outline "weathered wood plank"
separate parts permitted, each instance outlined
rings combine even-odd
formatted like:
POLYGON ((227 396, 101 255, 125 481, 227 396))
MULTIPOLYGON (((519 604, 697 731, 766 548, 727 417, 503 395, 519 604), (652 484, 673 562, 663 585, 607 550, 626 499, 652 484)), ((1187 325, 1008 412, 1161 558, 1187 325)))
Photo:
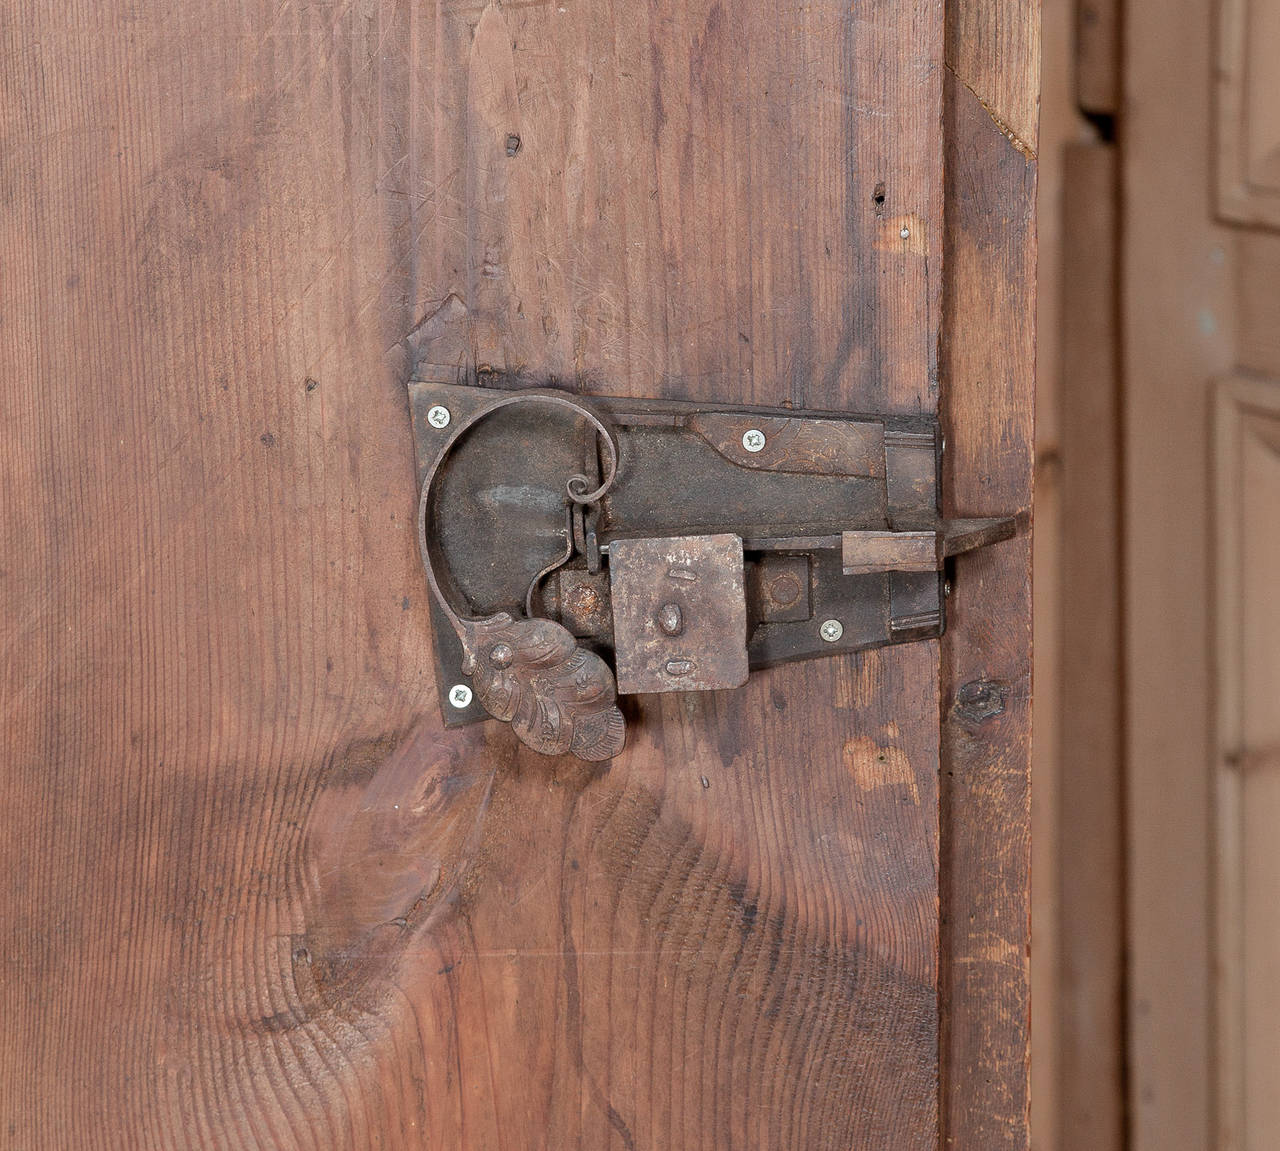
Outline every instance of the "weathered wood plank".
MULTIPOLYGON (((3 320, 2 544, 5 860, 3 907, 5 1032, 0 1080, 0 1126, 9 1147, 353 1146, 412 1097, 410 1071, 397 1082, 395 1045, 363 1046, 358 1016, 307 1024, 299 1014, 294 938, 306 933, 308 823, 325 778, 367 744, 408 728, 430 680, 424 599, 410 532, 412 468, 400 374, 383 355, 412 324, 404 256, 413 237, 395 120, 405 108, 404 10, 245 5, 238 9, 160 4, 28 5, 3 16, 3 320)), ((355 900, 367 915, 379 893, 355 900)))
MULTIPOLYGON (((1008 0, 952 0, 947 4, 945 56, 951 75, 971 94, 1015 147, 1029 157, 1035 155, 1039 133, 1040 12, 1038 3, 1013 3, 1008 0)), ((947 196, 951 195, 954 185, 947 183, 947 196)))
MULTIPOLYGON (((1030 537, 1024 530, 1018 538, 962 561, 949 607, 949 631, 942 644, 942 828, 941 901, 942 1145, 991 1149, 1028 1147, 1030 724, 1030 537)), ((1038 6, 990 0, 957 0, 948 10, 946 309, 942 351, 948 450, 946 481, 949 513, 975 515, 1017 512, 1029 527, 1034 370, 1036 130, 1038 6)))
MULTIPOLYGON (((457 1125, 436 1130, 447 1143, 479 1124, 495 1140, 519 1113, 557 1145, 933 1146, 936 1134, 936 910, 936 813, 927 810, 936 763, 936 650, 926 647, 762 675, 735 695, 632 701, 632 745, 605 777, 554 772, 535 757, 493 783, 508 819, 485 837, 504 864, 468 889, 465 935, 441 963, 465 988, 421 1022, 429 1047, 470 1045, 472 1063, 436 1089, 450 1099, 485 1074, 526 1094, 462 1093, 457 1125), (875 826, 889 820, 892 851, 875 870, 875 826)), ((799 9, 703 4, 664 14, 618 7, 607 18, 542 6, 456 8, 446 18, 469 29, 468 49, 453 64, 467 98, 465 234, 445 233, 436 265, 465 267, 463 325, 477 366, 606 391, 926 412, 935 405, 940 251, 940 9, 861 18, 828 4, 799 9)))
POLYGON ((227 11, 179 3, 41 8, 4 18, 4 44, 3 395, 4 803, 18 832, 6 841, 1 1119, 15 1147, 931 1147, 937 1136, 937 645, 776 670, 739 693, 641 701, 631 749, 602 775, 521 755, 501 728, 442 732, 434 706, 423 581, 413 551, 413 464, 402 385, 437 316, 466 308, 471 353, 482 364, 611 391, 922 412, 936 405, 941 252, 941 8, 704 4, 666 11, 629 7, 246 3, 227 11))
POLYGON ((434 257, 443 264, 467 261, 470 297, 484 314, 473 322, 477 364, 637 394, 747 398, 769 403, 921 411, 935 407, 941 211, 939 148, 941 6, 933 1, 910 13, 886 9, 854 14, 834 3, 789 7, 704 1, 666 14, 638 8, 571 10, 548 6, 452 10, 448 20, 476 27, 464 61, 469 104, 467 233, 452 232, 434 257))

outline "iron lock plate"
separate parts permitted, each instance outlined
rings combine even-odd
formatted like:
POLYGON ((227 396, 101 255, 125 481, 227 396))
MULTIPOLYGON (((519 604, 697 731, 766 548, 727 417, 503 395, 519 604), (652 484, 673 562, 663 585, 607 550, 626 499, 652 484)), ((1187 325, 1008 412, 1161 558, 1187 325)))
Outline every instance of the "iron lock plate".
POLYGON ((725 689, 741 686, 748 678, 747 623, 742 540, 734 534, 615 540, 609 551, 610 590, 614 623, 614 647, 617 688, 623 694, 725 689))
MULTIPOLYGON (((940 514, 941 435, 935 419, 573 395, 549 390, 474 386, 431 378, 408 385, 422 498, 419 536, 433 589, 433 633, 442 712, 449 726, 488 717, 485 701, 467 687, 465 668, 476 665, 479 623, 495 617, 543 620, 562 628, 578 648, 614 669, 621 694, 739 687, 751 668, 939 636, 944 628, 948 557, 1013 535, 1009 518, 942 521, 940 514)), ((508 689, 536 697, 548 730, 568 721, 576 697, 561 685, 556 704, 546 703, 548 673, 533 666, 511 689, 512 670, 502 669, 508 689)))

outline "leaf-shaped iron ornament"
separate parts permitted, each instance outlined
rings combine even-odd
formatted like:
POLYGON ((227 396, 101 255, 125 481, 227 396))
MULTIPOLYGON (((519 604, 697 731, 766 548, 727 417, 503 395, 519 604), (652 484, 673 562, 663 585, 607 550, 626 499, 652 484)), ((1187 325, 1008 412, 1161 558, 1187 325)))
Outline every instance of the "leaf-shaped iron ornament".
POLYGON ((603 481, 593 491, 586 475, 571 475, 566 485, 567 503, 593 505, 609 490, 617 474, 618 444, 610 427, 583 402, 564 393, 535 390, 504 393, 459 422, 423 480, 418 516, 420 549, 431 592, 457 634, 464 652, 463 673, 474 678, 476 698, 491 716, 510 723, 520 741, 545 756, 570 753, 586 761, 604 761, 620 753, 625 741, 625 721, 619 708, 613 671, 596 653, 580 647, 571 633, 557 622, 541 618, 515 618, 506 611, 481 620, 464 617, 453 607, 440 582, 452 583, 446 566, 438 555, 431 529, 431 490, 443 462, 468 430, 495 411, 520 403, 542 403, 564 408, 585 419, 598 433, 604 448, 603 481))
POLYGON ((621 751, 625 737, 625 723, 616 703, 615 682, 610 668, 598 655, 578 646, 573 636, 562 626, 548 619, 513 619, 504 613, 483 622, 464 621, 465 672, 474 676, 476 696, 491 716, 509 722, 522 742, 545 755, 571 754, 588 761, 605 761, 621 751))

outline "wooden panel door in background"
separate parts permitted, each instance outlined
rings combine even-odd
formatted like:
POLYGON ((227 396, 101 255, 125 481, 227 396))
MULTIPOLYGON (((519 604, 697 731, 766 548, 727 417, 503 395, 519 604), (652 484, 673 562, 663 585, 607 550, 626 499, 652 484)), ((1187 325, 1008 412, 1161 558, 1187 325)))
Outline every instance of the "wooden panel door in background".
POLYGON ((1280 1011, 1272 978, 1280 931, 1274 896, 1280 877, 1280 861, 1274 834, 1280 801, 1276 767, 1280 736, 1280 643, 1280 615, 1274 595, 1275 574, 1280 563, 1280 529, 1275 512, 1280 494, 1280 388, 1274 379, 1238 377, 1223 381, 1218 391, 1215 466, 1215 585, 1219 608, 1217 618, 1216 762, 1214 766, 1216 915, 1215 919, 1216 1023, 1216 1147, 1223 1151, 1261 1151, 1280 1140, 1280 1112, 1274 1089, 1277 1060, 1276 1024, 1280 1011))
POLYGON ((1272 0, 1141 0, 1128 9, 1123 225, 1125 278, 1126 776, 1130 1139, 1137 1151, 1233 1151, 1274 1146, 1280 1130, 1275 1088, 1275 890, 1280 871, 1274 836, 1276 739, 1275 584, 1278 411, 1280 407, 1280 126, 1274 94, 1276 48, 1280 46, 1280 6, 1272 0))
POLYGON ((643 698, 631 706, 629 747, 605 770, 527 753, 500 724, 444 731, 435 702, 425 588, 414 545, 414 465, 403 386, 447 322, 462 326, 473 366, 588 392, 947 415, 949 513, 1022 513, 1029 507, 1036 23, 1028 4, 814 5, 262 3, 218 9, 186 3, 39 5, 4 17, 3 436, 5 811, 3 1126, 9 1147, 829 1148, 1026 1147, 1028 535, 960 565, 947 639, 774 669, 735 692, 643 698))

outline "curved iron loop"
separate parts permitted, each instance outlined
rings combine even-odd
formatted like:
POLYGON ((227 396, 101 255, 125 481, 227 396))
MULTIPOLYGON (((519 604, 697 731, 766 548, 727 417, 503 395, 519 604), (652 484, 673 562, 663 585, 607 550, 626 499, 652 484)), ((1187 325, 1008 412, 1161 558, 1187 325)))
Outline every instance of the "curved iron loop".
MULTIPOLYGON (((423 479, 418 512, 419 547, 431 592, 456 632, 464 652, 463 673, 474 678, 476 698, 490 715, 510 723, 519 739, 534 750, 547 755, 570 753, 589 761, 605 761, 620 752, 625 741, 625 720, 616 705, 616 684, 611 669, 596 653, 580 647, 570 632, 555 621, 538 618, 517 619, 505 611, 484 619, 465 617, 454 608, 442 587, 441 574, 451 584, 444 560, 437 555, 429 525, 432 486, 445 459, 469 430, 494 412, 520 403, 540 403, 564 408, 586 419, 604 443, 603 481, 592 490, 589 477, 579 473, 569 477, 565 489, 569 502, 581 505, 594 504, 606 494, 616 479, 619 459, 618 443, 612 429, 583 401, 566 393, 538 389, 501 394, 458 423, 423 479)), ((573 542, 570 526, 565 557, 537 576, 526 598, 526 612, 531 613, 532 592, 541 579, 572 556, 573 542)))
POLYGON ((533 578, 528 586, 525 597, 525 615, 531 619, 535 616, 533 601, 538 589, 547 577, 568 562, 573 556, 575 548, 575 538, 573 508, 566 508, 566 545, 564 553, 557 557, 538 572, 533 578))

